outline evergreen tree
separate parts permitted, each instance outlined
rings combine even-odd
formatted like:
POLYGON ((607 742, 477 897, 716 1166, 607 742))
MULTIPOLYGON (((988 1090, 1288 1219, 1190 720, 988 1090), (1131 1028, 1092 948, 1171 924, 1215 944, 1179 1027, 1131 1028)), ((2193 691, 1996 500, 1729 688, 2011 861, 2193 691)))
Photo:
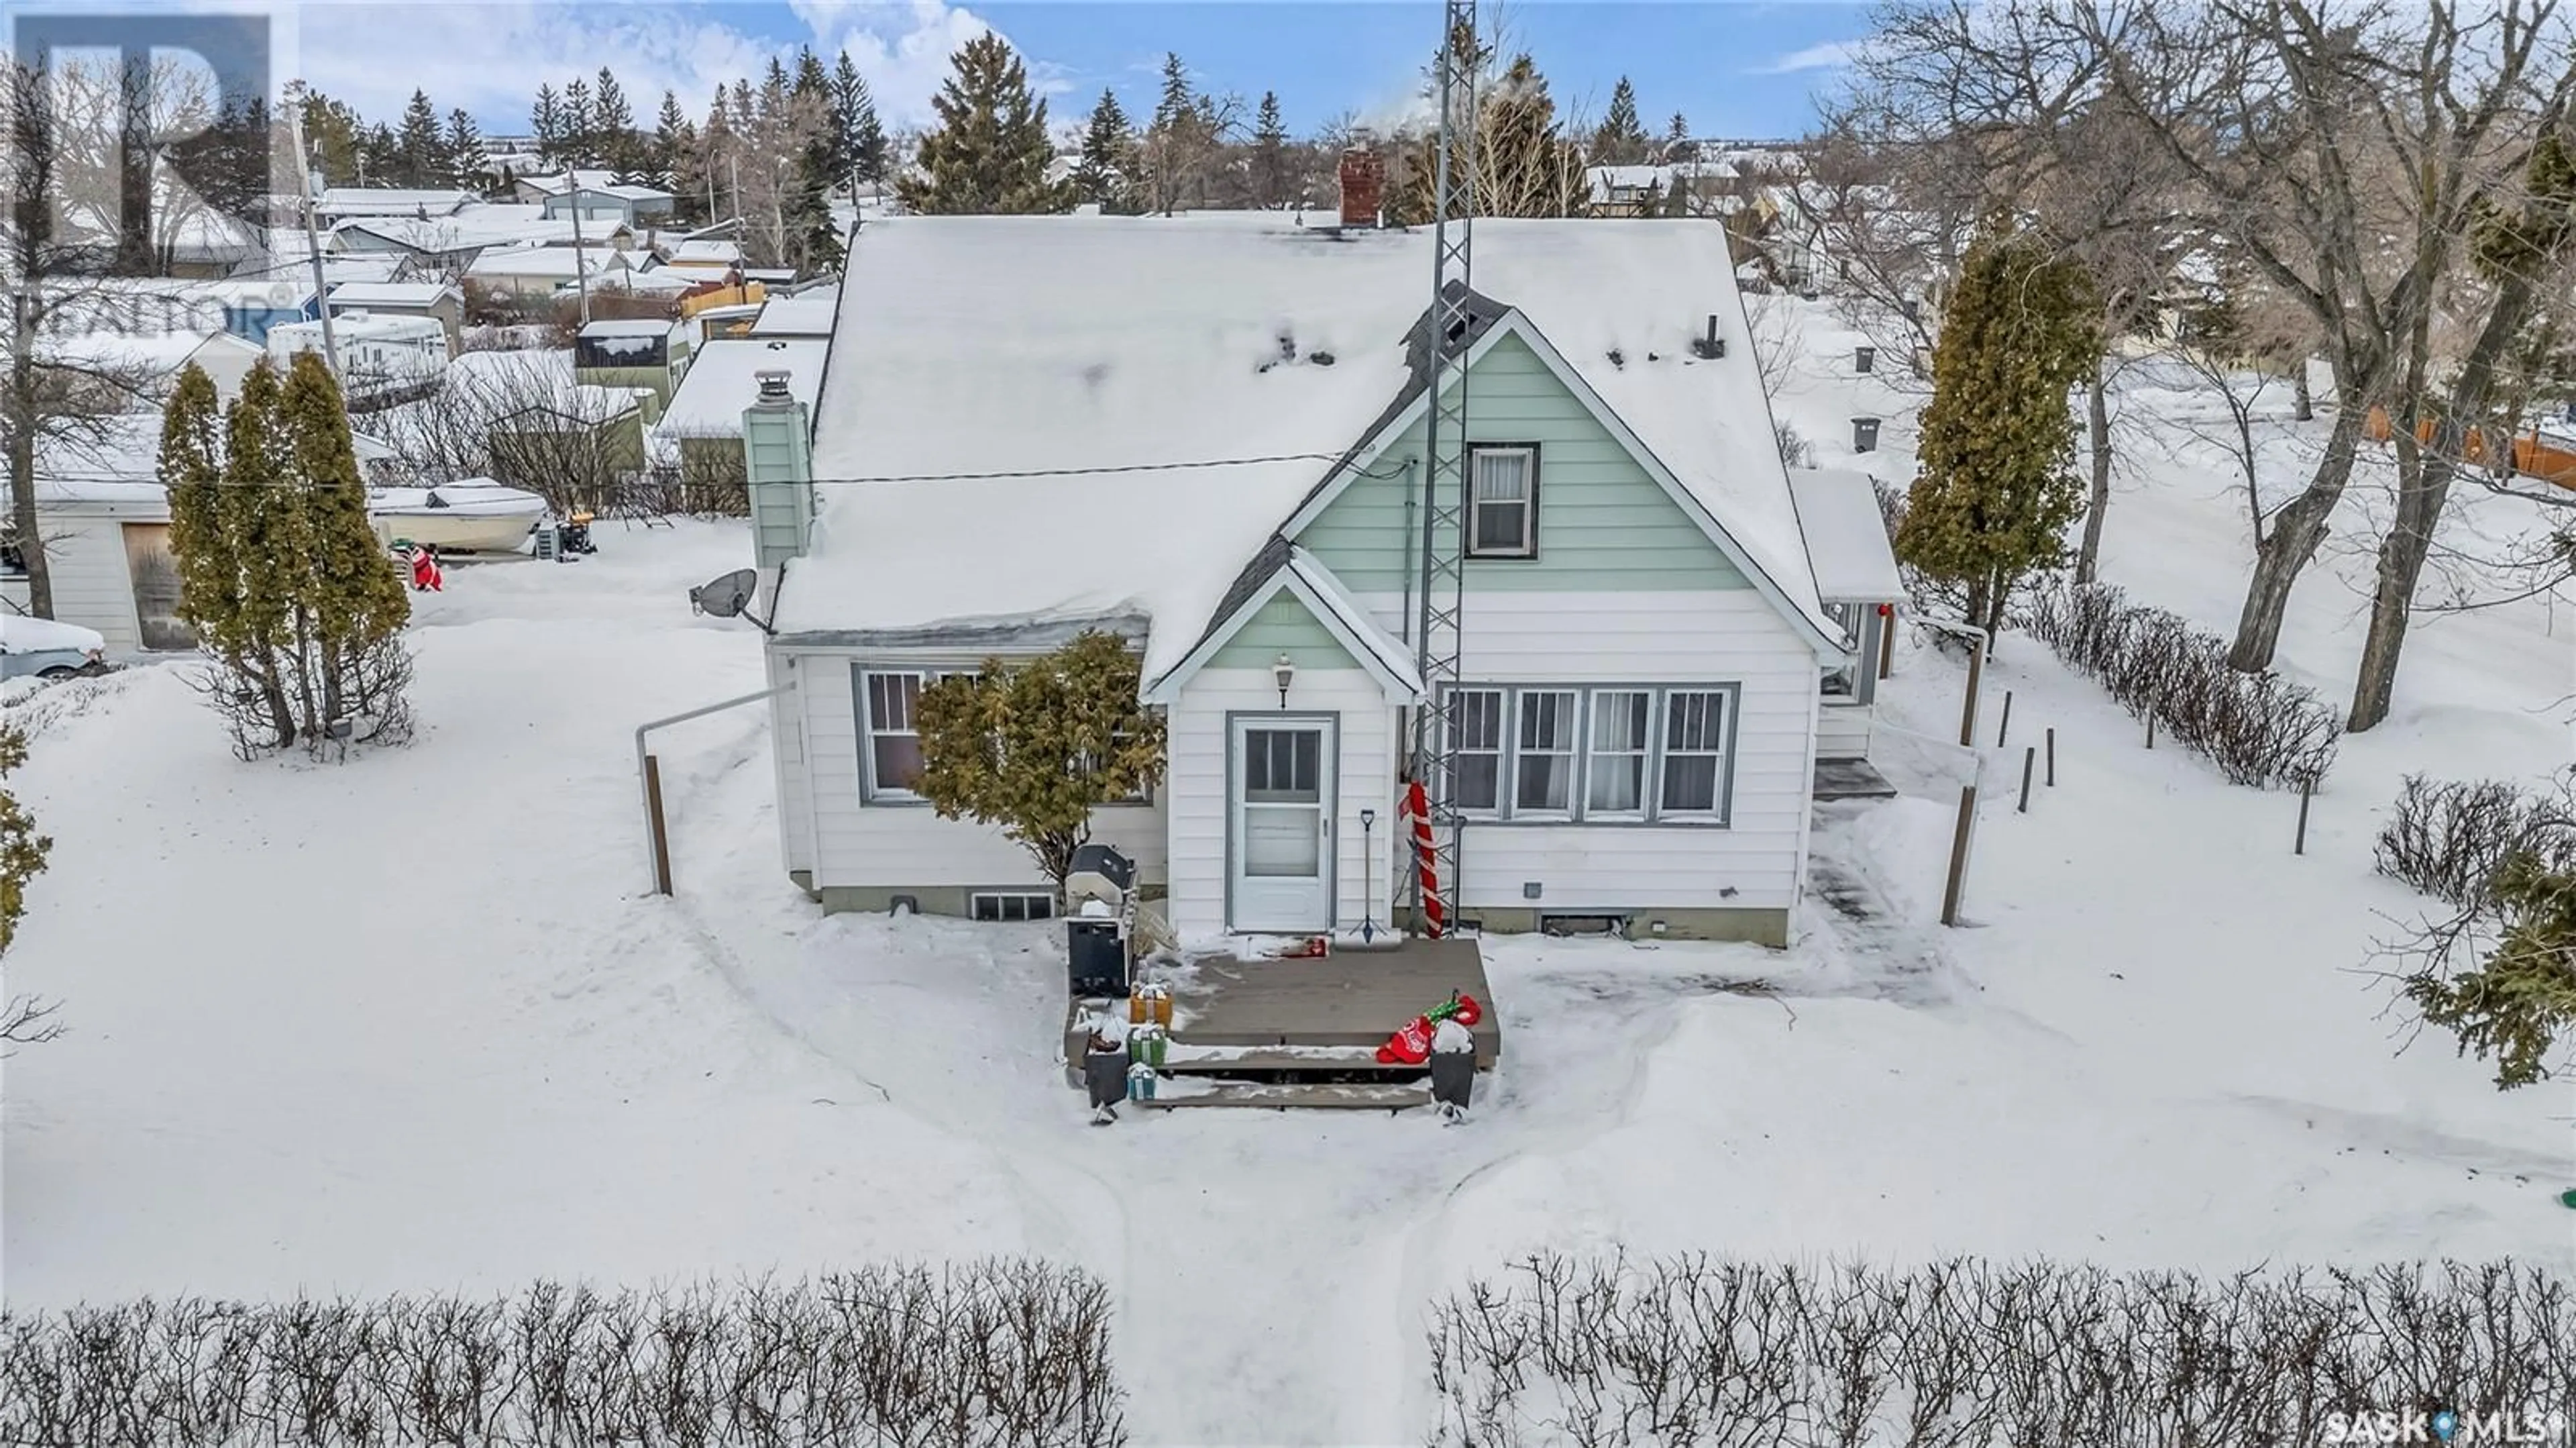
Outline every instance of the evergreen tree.
POLYGON ((590 86, 585 79, 577 77, 567 83, 562 92, 563 166, 570 168, 594 168, 599 162, 599 136, 595 104, 590 86))
POLYGON ((377 123, 364 129, 357 138, 357 174, 361 182, 373 185, 389 184, 386 178, 398 175, 401 169, 401 149, 395 132, 387 125, 377 123))
POLYGON ((1000 36, 988 33, 966 43, 952 57, 953 71, 932 103, 941 125, 920 140, 920 176, 905 176, 897 188, 906 206, 917 212, 937 214, 1007 214, 1061 212, 1072 205, 1071 189, 1049 183, 1046 174, 1053 157, 1044 103, 1031 94, 1022 62, 1000 36))
POLYGON ((425 92, 416 88, 404 110, 398 130, 394 170, 384 178, 386 184, 410 187, 427 187, 441 184, 449 173, 444 158, 444 140, 439 118, 425 92))
POLYGON ((612 170, 620 182, 633 182, 645 165, 637 137, 634 114, 619 82, 605 65, 597 72, 592 103, 592 126, 597 163, 612 170))
POLYGON ((1478 142, 1480 181, 1479 207, 1488 215, 1519 217, 1561 217, 1576 214, 1589 202, 1579 149, 1562 136, 1546 82, 1527 53, 1516 55, 1484 102, 1478 142))
POLYGON ((832 84, 834 123, 839 133, 851 180, 856 185, 877 186, 884 180, 887 139, 867 84, 846 50, 838 57, 832 84))
POLYGON ((218 429, 213 385, 198 368, 187 369, 165 413, 161 460, 172 516, 171 542, 181 578, 180 617, 195 629, 219 676, 207 692, 244 756, 299 743, 321 753, 344 721, 359 737, 398 738, 409 724, 403 696, 410 664, 399 634, 409 615, 408 597, 374 534, 339 387, 319 354, 301 351, 285 381, 265 358, 256 363, 218 429))
POLYGON ((1160 96, 1150 126, 1154 130, 1167 130, 1181 124, 1196 114, 1194 91, 1183 62, 1176 52, 1167 52, 1162 63, 1160 96))
POLYGON ((298 98, 305 144, 308 148, 307 167, 320 170, 328 184, 345 185, 353 183, 357 175, 362 124, 348 105, 313 91, 306 91, 298 98))
POLYGON ((1663 141, 1668 154, 1675 148, 1689 140, 1689 125, 1683 112, 1676 111, 1669 119, 1663 141))
POLYGON ((2496 1061, 2498 1088, 2513 1089, 2549 1079, 2553 1060, 2576 1035, 2576 874, 2551 865, 2537 853, 2526 849, 2506 859, 2487 887, 2503 929, 2477 970, 2446 978, 2429 968, 2408 978, 2405 992, 2428 1021, 2456 1033, 2460 1053, 2496 1061))
POLYGON ((697 197, 695 193, 681 193, 680 178, 696 145, 696 130, 681 108, 674 92, 666 90, 663 96, 649 153, 649 169, 655 185, 673 190, 684 205, 697 197))
POLYGON ((1925 574, 1965 588, 1967 621, 1991 631, 2000 628, 2011 589, 2025 574, 2060 561, 2065 528, 2082 516, 2088 489, 2072 468, 2076 431, 2067 395, 2098 359, 2097 308, 2089 276, 2079 264, 2053 253, 2034 236, 1997 221, 1984 228, 1969 249, 1943 318, 1933 361, 1934 394, 1921 416, 1918 475, 1895 540, 1898 556, 1925 574))
POLYGON ((1251 145, 1250 168, 1255 206, 1266 209, 1281 206, 1287 199, 1290 142, 1275 92, 1265 91, 1257 109, 1251 145))
POLYGON ((1087 121, 1078 163, 1071 182, 1080 200, 1097 204, 1105 214, 1131 214, 1140 208, 1135 186, 1136 142, 1128 119, 1113 91, 1105 88, 1087 121))
POLYGON ((444 139, 449 184, 479 190, 485 189, 489 182, 490 162, 477 126, 470 115, 460 107, 450 112, 444 139))
POLYGON ((1625 166, 1642 164, 1649 159, 1652 143, 1640 120, 1634 89, 1628 77, 1623 75, 1617 81, 1605 116, 1593 135, 1590 158, 1593 164, 1625 166))
POLYGON ((538 88, 531 114, 531 129, 540 163, 550 168, 562 165, 566 141, 564 113, 560 97, 551 83, 544 83, 538 88))
POLYGON ((693 195, 703 194, 707 199, 711 221, 739 215, 739 198, 731 186, 725 162, 739 144, 728 93, 720 87, 682 179, 693 195))
MULTIPOLYGON (((0 954, 4 954, 14 941, 15 929, 25 911, 27 885, 46 868, 52 840, 36 832, 34 819, 11 793, 0 789, 0 954)), ((57 1005, 23 994, 10 997, 0 1008, 0 1040, 20 1045, 45 1043, 59 1036, 59 1026, 48 1022, 57 1005)), ((24 765, 27 754, 26 736, 15 728, 0 728, 0 777, 24 765)))

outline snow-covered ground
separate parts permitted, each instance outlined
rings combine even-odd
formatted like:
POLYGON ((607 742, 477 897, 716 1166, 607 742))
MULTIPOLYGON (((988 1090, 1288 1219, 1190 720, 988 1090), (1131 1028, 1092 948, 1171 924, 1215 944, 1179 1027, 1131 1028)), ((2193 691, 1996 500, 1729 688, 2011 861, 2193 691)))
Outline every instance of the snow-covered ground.
MULTIPOLYGON (((1083 1262, 1118 1292, 1117 1360, 1141 1443, 1419 1441, 1422 1304, 1533 1246, 1895 1258, 1965 1251, 2198 1267, 2507 1253, 2576 1268, 2576 1222, 2554 1195, 2576 1181, 2576 1104, 2563 1086, 2501 1096, 2441 1039, 2405 1042, 2367 965, 2372 939, 2417 902, 2369 870, 2369 840, 2401 773, 2534 774, 2564 761, 2575 626, 2535 600, 2420 626, 2390 725, 2350 742, 2294 858, 2295 798, 2228 787, 2019 639, 1993 665, 1982 742, 2012 689, 2012 748, 1992 754, 1963 931, 1933 924, 1951 816, 1942 748, 1890 737, 1918 795, 1842 817, 1818 839, 1819 861, 1886 911, 1865 921, 1813 902, 1799 950, 1505 939, 1487 942, 1510 1052, 1470 1126, 1406 1117, 1190 1112, 1090 1130, 1052 1058, 1061 938, 1048 927, 815 915, 778 867, 765 727, 755 709, 680 726, 661 741, 680 895, 647 895, 630 745, 636 723, 760 687, 757 637, 742 623, 690 618, 683 590, 745 559, 739 530, 693 524, 649 533, 611 528, 582 564, 458 567, 418 617, 420 740, 337 767, 235 761, 178 667, 144 668, 54 699, 17 786, 57 844, 8 963, 10 988, 62 997, 69 1035, 6 1063, 4 1285, 13 1306, 176 1290, 243 1295, 508 1286, 545 1273, 617 1282, 1021 1250, 1083 1262), (2012 812, 2020 745, 2055 727, 2059 783, 2012 812)), ((2229 625, 2247 551, 2222 458, 2143 446, 2113 505, 2106 573, 2148 600, 2229 625)), ((2340 696, 2358 647, 2360 559, 2338 552, 2301 586, 2283 664, 2340 696)), ((1885 710, 1900 729, 1955 735, 1961 671, 1909 643, 1885 710)), ((1803 407, 1851 409, 1821 370, 1803 407)))

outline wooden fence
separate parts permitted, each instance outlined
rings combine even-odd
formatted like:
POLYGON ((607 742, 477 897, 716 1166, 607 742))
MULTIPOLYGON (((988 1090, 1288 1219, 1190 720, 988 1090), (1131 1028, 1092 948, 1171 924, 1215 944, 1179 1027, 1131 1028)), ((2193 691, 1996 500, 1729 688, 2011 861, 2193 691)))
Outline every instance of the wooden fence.
MULTIPOLYGON (((2576 447, 2544 440, 2536 430, 2501 442, 2508 454, 2515 472, 2576 490, 2576 447)), ((2466 430, 2461 459, 2471 464, 2486 465, 2496 449, 2501 429, 2489 427, 2466 430)), ((2385 408, 2374 406, 2366 417, 2364 435, 2371 442, 2386 443, 2393 437, 2393 425, 2385 408)), ((2434 419, 2420 419, 2415 430, 2419 443, 2431 443, 2434 434, 2434 419)))

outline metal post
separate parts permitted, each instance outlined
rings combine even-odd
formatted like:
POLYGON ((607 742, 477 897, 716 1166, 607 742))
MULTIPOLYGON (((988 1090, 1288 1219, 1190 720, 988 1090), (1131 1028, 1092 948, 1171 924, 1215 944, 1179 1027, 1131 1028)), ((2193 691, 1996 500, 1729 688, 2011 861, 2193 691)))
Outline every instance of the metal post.
POLYGON ((2026 746, 2021 778, 2017 812, 2026 814, 2033 777, 2036 749, 2032 747, 2026 746))
POLYGON ((1882 681, 1892 677, 1893 644, 1897 620, 1894 605, 1882 605, 1886 610, 1882 622, 1878 676, 1882 681))
POLYGON ((657 756, 647 754, 642 763, 649 838, 652 851, 656 893, 667 896, 673 893, 667 834, 657 756))
POLYGON ((2303 856, 2313 784, 2313 779, 2303 779, 2301 784, 2300 799, 2294 854, 2303 856))
POLYGON ((1941 920, 1945 927, 1957 926, 1973 822, 1977 788, 1971 784, 1962 787, 1941 920))
POLYGON ((2008 689, 2003 702, 2000 718, 1997 749, 2005 748, 2007 741, 2014 692, 2008 689))
POLYGON ((2149 750, 2153 750, 2155 746, 2156 715, 2152 706, 2147 714, 2145 747, 2149 750))
POLYGON ((2054 746, 2055 732, 2053 726, 2045 730, 2046 750, 2046 785, 2052 789, 2055 785, 2055 761, 2054 746))
POLYGON ((300 173, 299 190, 303 196, 302 216, 308 247, 308 256, 314 282, 326 364, 336 380, 341 375, 328 292, 327 279, 316 228, 316 173, 306 146, 301 123, 301 97, 289 100, 289 117, 292 140, 300 173))

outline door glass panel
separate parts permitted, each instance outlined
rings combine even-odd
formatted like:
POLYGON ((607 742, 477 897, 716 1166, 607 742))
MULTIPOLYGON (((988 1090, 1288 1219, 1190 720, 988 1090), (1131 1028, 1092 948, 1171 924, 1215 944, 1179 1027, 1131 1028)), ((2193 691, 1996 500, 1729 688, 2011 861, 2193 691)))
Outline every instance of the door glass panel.
POLYGON ((1257 878, 1314 878, 1320 876, 1322 857, 1318 811, 1311 806, 1274 806, 1248 805, 1244 811, 1244 874, 1257 878))
POLYGON ((1320 731, 1311 729, 1248 729, 1245 735, 1244 788, 1247 803, 1320 804, 1320 731))

